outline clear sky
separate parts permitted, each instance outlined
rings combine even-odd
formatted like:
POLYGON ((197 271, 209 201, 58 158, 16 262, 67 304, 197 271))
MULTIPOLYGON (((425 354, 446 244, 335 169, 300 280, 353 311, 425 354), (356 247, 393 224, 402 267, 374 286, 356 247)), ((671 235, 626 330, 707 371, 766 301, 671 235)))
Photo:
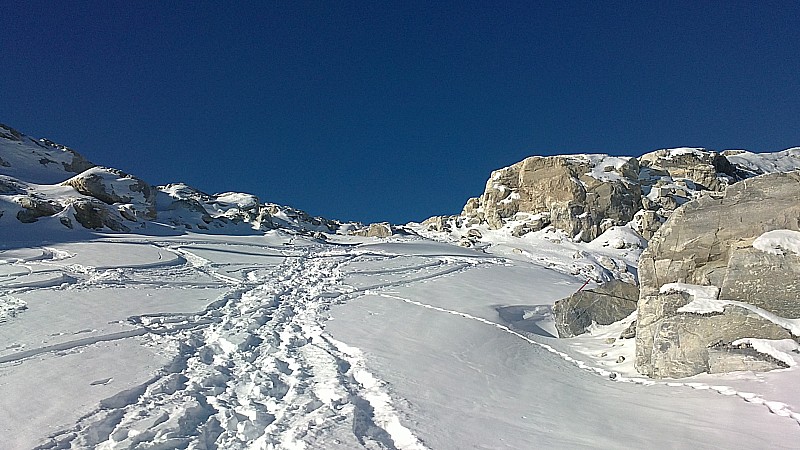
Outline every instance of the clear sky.
POLYGON ((660 147, 690 146, 775 151, 800 145, 800 1, 551 1, 422 1, 313 1, 197 2, 141 1, 20 2, 5 0, 0 10, 0 121, 36 137, 46 137, 77 149, 95 163, 120 168, 155 184, 182 181, 208 192, 237 191, 254 193, 263 200, 290 205, 317 215, 347 220, 404 222, 459 212, 468 197, 480 195, 491 170, 506 166, 531 155, 596 152, 636 156, 660 147))

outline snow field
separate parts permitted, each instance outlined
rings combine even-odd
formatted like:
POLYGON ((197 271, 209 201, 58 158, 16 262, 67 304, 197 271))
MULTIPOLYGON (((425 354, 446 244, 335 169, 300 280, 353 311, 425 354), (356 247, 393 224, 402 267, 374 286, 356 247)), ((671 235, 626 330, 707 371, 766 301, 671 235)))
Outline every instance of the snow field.
POLYGON ((78 245, 48 245, 46 249, 8 250, 0 255, 8 278, 24 276, 23 266, 69 275, 72 281, 55 286, 5 289, 2 295, 23 301, 25 307, 0 324, 0 400, 3 448, 251 448, 272 449, 351 448, 418 449, 422 448, 641 447, 673 442, 703 446, 790 446, 798 431, 793 399, 760 389, 746 378, 734 383, 696 380, 659 383, 634 376, 573 349, 574 342, 552 339, 551 303, 575 291, 583 281, 523 260, 515 261, 439 243, 412 239, 357 245, 332 245, 276 233, 258 237, 185 236, 141 242, 140 237, 119 237, 78 245), (497 316, 503 308, 520 316, 513 326, 497 316), (702 391, 725 394, 715 398, 702 391), (794 420, 770 420, 780 415, 794 420))

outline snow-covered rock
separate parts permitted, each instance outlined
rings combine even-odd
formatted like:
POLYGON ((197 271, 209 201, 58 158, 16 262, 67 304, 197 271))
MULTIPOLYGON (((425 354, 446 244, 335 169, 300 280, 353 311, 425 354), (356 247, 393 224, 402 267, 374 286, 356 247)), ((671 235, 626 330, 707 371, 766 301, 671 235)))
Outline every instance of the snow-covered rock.
POLYGON ((35 140, 7 126, 0 125, 0 220, 9 220, 12 216, 22 223, 52 222, 66 229, 86 228, 96 230, 127 232, 135 228, 162 227, 166 225, 173 230, 198 230, 217 233, 228 232, 236 234, 267 231, 278 228, 285 228, 304 233, 341 233, 361 228, 361 224, 340 222, 312 216, 300 210, 272 203, 263 203, 253 194, 230 192, 210 195, 181 183, 157 187, 152 186, 142 179, 113 168, 95 166, 73 150, 45 139, 35 140))
MULTIPOLYGON (((155 199, 156 193, 155 189, 143 180, 113 168, 93 167, 63 182, 62 185, 70 186, 83 195, 95 198, 109 205, 122 204, 131 205, 130 209, 142 214, 143 218, 151 219, 155 218, 155 199)), ((128 219, 136 222, 137 218, 132 216, 128 219)))
POLYGON ((749 177, 769 173, 788 172, 800 169, 800 147, 795 147, 778 152, 766 153, 754 153, 744 150, 727 150, 722 153, 735 167, 742 175, 749 177))
POLYGON ((548 225, 562 230, 577 240, 589 242, 612 226, 626 224, 640 208, 641 193, 638 182, 638 161, 634 158, 599 155, 570 155, 546 157, 533 156, 513 165, 493 172, 482 195, 467 202, 462 213, 464 220, 474 224, 487 223, 491 229, 498 229, 524 216, 529 216, 531 220, 523 221, 517 233, 521 235, 526 231, 536 231, 548 225))
POLYGON ((37 140, 25 135, 10 127, 0 124, 0 174, 34 183, 47 184, 54 184, 65 180, 94 166, 94 165, 75 151, 67 147, 46 139, 37 140))

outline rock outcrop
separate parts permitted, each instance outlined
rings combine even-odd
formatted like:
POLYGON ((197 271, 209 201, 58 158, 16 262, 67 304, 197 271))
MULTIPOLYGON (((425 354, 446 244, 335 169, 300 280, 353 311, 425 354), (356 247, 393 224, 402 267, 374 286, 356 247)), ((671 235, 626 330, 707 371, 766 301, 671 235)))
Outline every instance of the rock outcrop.
POLYGON ((677 149, 663 149, 644 154, 639 158, 640 166, 648 172, 642 181, 646 184, 649 179, 656 178, 660 180, 666 177, 672 180, 690 180, 699 190, 723 191, 727 185, 737 181, 738 177, 732 164, 722 155, 718 153, 699 148, 679 148, 677 149))
POLYGON ((389 223, 385 222, 375 223, 370 224, 366 227, 352 232, 353 235, 365 237, 374 237, 383 238, 392 236, 394 234, 393 227, 389 223))
POLYGON ((740 165, 731 163, 723 154, 699 148, 659 149, 636 158, 601 155, 534 156, 508 167, 493 172, 482 195, 468 200, 459 216, 434 217, 422 223, 431 231, 452 232, 480 225, 493 229, 508 228, 511 235, 518 237, 550 227, 561 230, 577 241, 590 241, 612 226, 629 225, 646 239, 650 239, 676 208, 700 196, 723 192, 731 184, 771 169, 784 171, 800 167, 800 149, 777 153, 772 157, 743 152, 735 155, 740 165))
POLYGON ((146 219, 152 219, 156 217, 155 202, 156 191, 149 184, 138 178, 116 169, 101 167, 93 167, 65 181, 62 185, 72 187, 81 194, 97 199, 109 205, 120 204, 126 204, 133 205, 133 210, 143 212, 146 219))
POLYGON ((289 229, 298 233, 314 234, 322 232, 343 233, 362 225, 314 217, 297 209, 270 203, 261 203, 255 195, 240 193, 228 193, 209 195, 180 183, 155 187, 137 177, 112 168, 97 167, 72 149, 46 139, 34 139, 4 125, 0 125, 0 220, 5 221, 12 217, 23 223, 54 221, 67 228, 82 227, 97 230, 127 231, 148 226, 155 220, 160 228, 166 224, 176 230, 184 229, 208 232, 222 232, 226 230, 237 233, 265 231, 277 228, 289 229))
POLYGON ((47 139, 33 139, 8 126, 0 124, 0 173, 29 182, 44 184, 52 184, 60 182, 76 174, 85 171, 95 165, 87 160, 77 152, 66 146, 58 144, 47 139))
MULTIPOLYGON (((108 207, 105 203, 92 199, 78 199, 70 204, 75 220, 82 226, 87 229, 100 230, 107 228, 113 231, 122 232, 129 232, 130 228, 124 224, 122 218, 118 212, 108 207)), ((71 221, 66 222, 62 221, 65 226, 71 227, 71 221)))
POLYGON ((753 370, 758 366, 747 362, 751 357, 720 349, 741 338, 784 339, 794 337, 787 328, 767 317, 800 318, 800 256, 792 253, 774 254, 753 248, 754 239, 772 230, 800 230, 800 171, 759 176, 729 186, 723 195, 701 197, 676 210, 654 236, 639 262, 640 292, 636 338, 636 367, 641 373, 657 378, 690 376, 698 373, 734 367, 744 370, 753 370), (704 300, 716 307, 704 310, 690 304, 699 294, 692 292, 705 289, 714 294, 704 300), (682 283, 683 289, 665 289, 669 283, 682 283), (724 352, 724 364, 719 364, 719 352, 724 352))
POLYGON ((615 280, 604 284, 596 288, 583 290, 556 302, 553 308, 556 329, 560 338, 572 337, 585 333, 588 327, 595 323, 599 325, 608 325, 626 318, 636 310, 639 293, 639 288, 635 285, 615 280))
POLYGON ((605 155, 570 155, 572 156, 531 157, 509 167, 494 171, 487 183, 484 194, 468 201, 462 213, 467 224, 485 223, 492 229, 498 229, 512 222, 514 226, 533 231, 550 225, 563 230, 578 240, 590 241, 612 226, 626 224, 641 207, 641 192, 638 182, 639 165, 635 158, 618 158, 605 155))
POLYGON ((729 161, 719 153, 697 148, 661 149, 639 157, 640 165, 639 181, 642 188, 642 210, 637 213, 632 226, 646 239, 650 239, 676 208, 683 204, 704 194, 711 194, 724 191, 728 185, 742 179, 741 175, 729 161))

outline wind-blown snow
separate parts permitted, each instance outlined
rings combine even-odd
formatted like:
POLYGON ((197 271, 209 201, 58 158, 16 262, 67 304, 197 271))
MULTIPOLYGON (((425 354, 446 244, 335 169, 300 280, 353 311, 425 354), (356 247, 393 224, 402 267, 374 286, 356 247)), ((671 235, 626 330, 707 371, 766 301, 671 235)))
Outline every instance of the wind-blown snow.
POLYGON ((779 255, 783 255, 787 252, 800 255, 800 231, 790 230, 774 230, 764 233, 756 238, 752 245, 755 248, 764 252, 779 255))
POLYGON ((780 152, 768 153, 754 153, 747 151, 726 151, 726 157, 730 162, 754 175, 779 172, 788 172, 800 169, 800 147, 795 147, 780 152))

